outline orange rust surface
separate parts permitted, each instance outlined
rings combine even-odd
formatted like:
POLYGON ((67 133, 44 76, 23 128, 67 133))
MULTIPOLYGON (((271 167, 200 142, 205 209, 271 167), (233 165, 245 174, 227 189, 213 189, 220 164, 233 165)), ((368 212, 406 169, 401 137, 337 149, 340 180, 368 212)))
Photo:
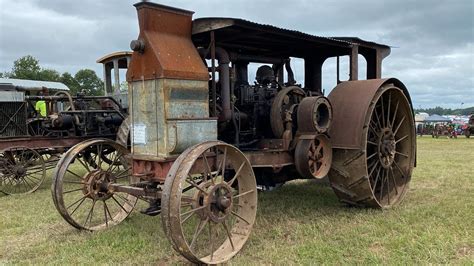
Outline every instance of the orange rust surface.
POLYGON ((133 52, 127 75, 127 81, 147 80, 158 78, 201 80, 208 81, 208 72, 197 51, 191 39, 192 21, 192 12, 177 10, 151 3, 144 2, 137 5, 137 7, 140 31, 138 39, 143 41, 145 45, 143 53, 137 52, 133 52))

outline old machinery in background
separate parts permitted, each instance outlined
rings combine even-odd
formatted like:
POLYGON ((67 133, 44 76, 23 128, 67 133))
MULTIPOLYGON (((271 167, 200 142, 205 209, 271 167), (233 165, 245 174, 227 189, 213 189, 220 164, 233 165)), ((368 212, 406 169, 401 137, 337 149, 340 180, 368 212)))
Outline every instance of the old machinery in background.
MULTIPOLYGON (((118 52, 101 58, 98 62, 104 64, 104 73, 106 89, 104 96, 71 95, 68 88, 63 83, 12 79, 0 79, 0 192, 7 194, 18 194, 35 192, 46 177, 46 170, 55 167, 60 154, 76 144, 85 140, 99 137, 111 139, 116 139, 126 145, 128 140, 129 130, 129 123, 126 119, 128 106, 127 97, 120 90, 119 69, 127 69, 130 56, 130 52, 118 52), (114 69, 116 85, 112 87, 112 78, 110 74, 114 69), (44 105, 43 114, 35 108, 39 103, 44 105)), ((97 156, 90 152, 87 157, 97 156)))

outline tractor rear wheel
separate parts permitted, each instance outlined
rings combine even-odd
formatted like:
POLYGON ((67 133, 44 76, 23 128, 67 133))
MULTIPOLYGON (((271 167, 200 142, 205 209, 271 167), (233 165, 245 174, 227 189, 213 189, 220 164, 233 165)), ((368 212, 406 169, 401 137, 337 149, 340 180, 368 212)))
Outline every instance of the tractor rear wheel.
MULTIPOLYGON (((349 204, 375 207, 380 208, 388 208, 402 200, 408 188, 415 162, 416 138, 412 110, 405 91, 392 83, 386 83, 371 90, 366 90, 367 95, 373 95, 367 105, 358 104, 363 107, 367 106, 367 110, 359 110, 359 113, 363 115, 365 111, 365 117, 361 116, 359 128, 360 136, 358 149, 352 147, 335 144, 333 165, 329 175, 330 184, 340 200, 349 204)), ((338 97, 333 97, 334 112, 338 112, 336 108, 341 102, 337 103, 338 97)), ((358 82, 356 86, 363 88, 364 82, 358 82)), ((336 121, 334 125, 341 125, 341 121, 336 121)), ((346 121, 350 123, 355 121, 346 121)))

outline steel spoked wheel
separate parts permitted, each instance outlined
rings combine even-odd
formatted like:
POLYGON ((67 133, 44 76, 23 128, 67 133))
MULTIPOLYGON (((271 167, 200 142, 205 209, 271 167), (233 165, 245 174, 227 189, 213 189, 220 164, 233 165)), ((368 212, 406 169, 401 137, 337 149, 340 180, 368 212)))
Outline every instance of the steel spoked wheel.
POLYGON ((175 250, 194 263, 216 264, 225 262, 237 254, 247 240, 255 220, 257 203, 257 191, 255 177, 251 165, 247 159, 237 148, 219 141, 213 141, 200 144, 188 149, 180 155, 173 165, 166 179, 162 201, 162 218, 164 229, 175 250))
POLYGON ((0 191, 8 195, 17 194, 23 194, 35 192, 40 187, 44 180, 46 175, 46 167, 44 159, 37 151, 24 147, 18 147, 12 148, 0 152, 0 191))
POLYGON ((312 139, 303 139, 299 141, 296 147, 295 152, 295 165, 297 170, 303 177, 308 178, 315 178, 320 179, 325 177, 328 173, 331 167, 332 157, 332 148, 329 139, 324 135, 317 135, 312 139))
POLYGON ((94 139, 77 144, 62 156, 55 170, 52 188, 52 194, 55 205, 58 211, 67 222, 78 229, 91 230, 100 230, 119 223, 125 219, 132 211, 137 201, 137 197, 121 192, 115 192, 110 185, 117 184, 130 185, 139 181, 131 176, 131 167, 126 156, 130 153, 127 149, 114 141, 105 139, 94 139), (103 160, 105 152, 109 161, 103 160), (96 154, 97 156, 90 157, 86 154, 96 154))
POLYGON ((387 207, 397 203, 403 198, 411 178, 411 173, 414 163, 414 144, 415 138, 411 110, 408 105, 405 97, 400 89, 393 87, 384 88, 371 112, 370 119, 368 123, 366 155, 368 174, 371 190, 376 201, 383 207, 387 207))

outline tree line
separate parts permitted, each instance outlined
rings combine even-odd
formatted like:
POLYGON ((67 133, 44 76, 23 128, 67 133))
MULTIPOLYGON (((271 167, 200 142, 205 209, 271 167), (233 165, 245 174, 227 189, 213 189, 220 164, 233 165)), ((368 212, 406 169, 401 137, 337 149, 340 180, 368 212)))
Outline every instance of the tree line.
POLYGON ((61 73, 55 70, 41 67, 39 61, 34 57, 30 55, 26 55, 16 60, 10 72, 0 72, 0 77, 19 79, 60 82, 65 84, 69 88, 72 95, 75 95, 79 92, 83 92, 87 95, 103 95, 104 85, 102 81, 92 69, 80 69, 74 76, 68 72, 61 73))
POLYGON ((444 108, 437 106, 438 107, 430 108, 425 108, 415 109, 414 112, 417 113, 424 112, 429 114, 430 115, 436 114, 441 115, 469 115, 474 114, 474 107, 470 107, 462 109, 456 109, 444 108))

